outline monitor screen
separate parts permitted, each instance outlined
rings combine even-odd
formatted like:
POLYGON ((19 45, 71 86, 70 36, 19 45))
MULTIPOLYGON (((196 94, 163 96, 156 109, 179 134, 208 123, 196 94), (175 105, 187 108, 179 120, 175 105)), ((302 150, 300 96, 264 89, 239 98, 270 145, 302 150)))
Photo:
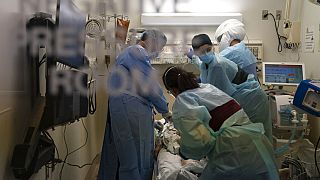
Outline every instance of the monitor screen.
POLYGON ((55 50, 54 58, 56 58, 54 62, 58 62, 76 69, 66 69, 62 71, 56 71, 56 73, 49 73, 47 77, 46 86, 46 102, 45 111, 41 121, 39 129, 42 130, 46 130, 50 128, 72 122, 82 117, 86 117, 88 113, 88 99, 87 94, 88 74, 77 70, 83 66, 87 66, 87 61, 84 55, 84 46, 85 34, 83 31, 85 28, 86 18, 73 3, 71 0, 58 0, 57 5, 56 29, 55 50), (62 79, 66 80, 67 77, 70 78, 68 85, 70 86, 71 92, 67 91, 63 84, 57 83, 50 83, 55 79, 60 79, 57 81, 63 81, 62 79), (80 93, 78 85, 86 89, 85 93, 80 93), (57 92, 52 92, 53 86, 57 86, 57 92))
POLYGON ((74 3, 70 0, 58 0, 57 5, 56 26, 57 24, 56 45, 56 55, 57 61, 61 63, 69 66, 75 68, 79 68, 84 65, 84 53, 85 33, 84 33, 86 21, 86 15, 80 11, 74 3))
POLYGON ((270 63, 264 62, 263 65, 263 84, 270 85, 298 85, 301 81, 305 79, 305 71, 304 64, 300 63, 291 63, 285 62, 281 63, 281 62, 274 63, 270 63))

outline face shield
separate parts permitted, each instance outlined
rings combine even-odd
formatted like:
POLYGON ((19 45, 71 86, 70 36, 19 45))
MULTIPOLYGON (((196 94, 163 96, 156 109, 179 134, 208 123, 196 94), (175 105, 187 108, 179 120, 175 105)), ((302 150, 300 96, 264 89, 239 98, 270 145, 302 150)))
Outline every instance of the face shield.
POLYGON ((159 42, 157 42, 157 39, 150 40, 153 41, 147 45, 147 49, 146 47, 148 54, 148 55, 150 59, 154 59, 159 57, 161 52, 163 52, 164 48, 163 50, 164 45, 163 44, 159 44, 159 42))
POLYGON ((245 31, 244 24, 238 20, 234 19, 229 19, 231 20, 224 21, 217 29, 215 33, 214 37, 217 41, 219 44, 219 50, 220 52, 226 48, 229 47, 231 42, 235 39, 237 39, 241 41, 245 38, 246 33, 245 31))
POLYGON ((214 54, 212 48, 214 47, 211 45, 206 44, 204 45, 203 45, 199 48, 194 51, 194 55, 198 56, 201 62, 209 64, 207 63, 209 63, 215 59, 214 54))
POLYGON ((221 37, 221 39, 219 43, 218 41, 219 52, 223 51, 225 49, 230 46, 230 44, 233 39, 231 39, 230 35, 228 33, 224 33, 221 37))
POLYGON ((165 35, 161 31, 155 30, 148 30, 143 33, 147 33, 143 35, 144 37, 145 35, 146 39, 142 41, 144 41, 146 47, 144 48, 147 50, 149 58, 152 59, 157 58, 163 50, 164 47, 167 41, 167 39, 165 35))

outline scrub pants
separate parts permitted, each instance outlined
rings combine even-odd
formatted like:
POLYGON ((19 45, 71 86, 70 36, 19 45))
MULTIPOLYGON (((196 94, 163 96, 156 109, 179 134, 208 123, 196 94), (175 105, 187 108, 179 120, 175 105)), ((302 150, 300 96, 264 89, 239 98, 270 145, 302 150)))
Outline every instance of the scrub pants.
POLYGON ((98 176, 97 180, 150 180, 152 179, 154 160, 153 161, 154 147, 154 130, 153 125, 152 110, 151 106, 145 103, 136 97, 124 94, 116 97, 110 97, 109 102, 109 108, 110 118, 107 123, 102 151, 101 159, 98 176))

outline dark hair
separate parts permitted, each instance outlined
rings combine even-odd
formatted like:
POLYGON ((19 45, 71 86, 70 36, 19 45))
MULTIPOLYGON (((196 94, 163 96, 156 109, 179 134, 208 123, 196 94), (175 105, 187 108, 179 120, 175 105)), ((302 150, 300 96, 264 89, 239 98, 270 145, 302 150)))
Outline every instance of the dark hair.
POLYGON ((200 87, 198 83, 197 82, 196 77, 193 73, 189 72, 186 71, 178 67, 176 67, 172 66, 167 69, 163 75, 162 79, 167 90, 170 90, 174 88, 179 90, 178 91, 181 93, 187 90, 194 89, 200 87))
POLYGON ((199 34, 195 36, 194 36, 192 40, 192 47, 194 50, 197 49, 206 44, 211 45, 212 45, 212 42, 210 38, 207 34, 199 34))

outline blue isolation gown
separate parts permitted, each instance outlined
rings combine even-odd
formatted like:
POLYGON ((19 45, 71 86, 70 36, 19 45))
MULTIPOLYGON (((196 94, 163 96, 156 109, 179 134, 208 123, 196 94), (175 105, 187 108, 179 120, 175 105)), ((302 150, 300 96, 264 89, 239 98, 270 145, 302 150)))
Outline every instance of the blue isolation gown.
POLYGON ((97 180, 113 180, 117 179, 124 180, 148 180, 152 179, 154 160, 154 139, 153 116, 153 107, 160 113, 168 113, 167 102, 157 80, 151 79, 154 69, 151 67, 150 60, 145 49, 138 45, 127 47, 118 57, 116 63, 109 76, 108 91, 110 95, 109 100, 109 110, 103 146, 99 171, 97 180))
POLYGON ((221 56, 216 54, 215 59, 207 65, 203 62, 200 69, 201 71, 200 77, 202 83, 208 83, 213 85, 235 99, 239 103, 246 113, 252 122, 256 123, 258 122, 262 123, 265 129, 265 133, 271 142, 272 140, 272 125, 271 118, 269 110, 269 106, 267 97, 265 93, 260 87, 259 83, 254 79, 253 75, 249 75, 247 81, 241 84, 237 85, 232 83, 233 78, 234 78, 237 71, 235 68, 236 64, 229 60, 221 56))
POLYGON ((257 77, 256 68, 256 62, 257 62, 256 58, 250 50, 245 46, 244 42, 241 41, 241 42, 232 46, 230 46, 226 48, 222 51, 221 50, 220 55, 232 61, 245 71, 250 74, 252 74, 256 77, 257 77))
POLYGON ((275 180, 279 179, 272 146, 264 134, 264 129, 262 123, 252 123, 247 116, 245 112, 241 109, 233 114, 225 120, 219 130, 213 131, 209 125, 209 122, 212 118, 209 111, 228 102, 232 98, 215 87, 209 84, 201 84, 199 88, 188 90, 178 95, 173 106, 173 119, 174 125, 180 133, 181 138, 180 149, 180 153, 187 158, 198 160, 207 157, 208 163, 198 180, 220 179, 227 180, 245 180, 249 179, 256 180, 275 180))

